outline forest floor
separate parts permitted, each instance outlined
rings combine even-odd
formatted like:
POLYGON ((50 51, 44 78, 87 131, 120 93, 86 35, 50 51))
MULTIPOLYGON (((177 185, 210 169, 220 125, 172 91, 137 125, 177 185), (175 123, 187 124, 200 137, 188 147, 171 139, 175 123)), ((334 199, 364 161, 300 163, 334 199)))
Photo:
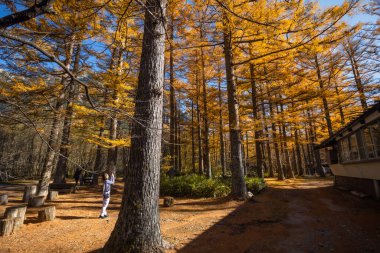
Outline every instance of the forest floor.
MULTIPOLYGON (((299 252, 380 252, 380 202, 370 199, 361 199, 332 187, 332 179, 313 179, 280 180, 267 180, 269 187, 255 197, 255 201, 237 202, 224 199, 177 199, 174 207, 166 208, 160 207, 162 233, 165 240, 175 246, 170 252, 190 252, 194 253, 213 252, 244 253, 253 252, 282 252, 286 253, 299 252)), ((114 189, 109 210, 110 219, 98 219, 101 205, 101 188, 82 188, 79 193, 68 195, 60 195, 58 200, 53 202, 57 208, 57 217, 55 221, 41 223, 37 221, 37 209, 28 208, 25 224, 16 234, 0 238, 0 252, 95 252, 102 247, 108 238, 116 221, 121 200, 122 183, 118 182, 114 189)), ((0 185, 0 193, 7 193, 11 196, 9 206, 20 204, 22 186, 0 185)), ((0 216, 4 211, 6 206, 0 206, 0 216)))

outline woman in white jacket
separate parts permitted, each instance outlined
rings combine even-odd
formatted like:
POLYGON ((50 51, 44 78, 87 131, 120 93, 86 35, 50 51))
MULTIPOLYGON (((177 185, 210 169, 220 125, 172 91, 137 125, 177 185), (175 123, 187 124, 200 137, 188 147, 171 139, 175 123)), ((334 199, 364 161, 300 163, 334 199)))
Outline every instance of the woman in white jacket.
POLYGON ((107 211, 106 210, 108 206, 110 200, 111 186, 115 182, 115 178, 113 174, 112 173, 110 179, 108 173, 104 173, 103 176, 103 204, 100 216, 98 217, 103 219, 108 217, 107 211))

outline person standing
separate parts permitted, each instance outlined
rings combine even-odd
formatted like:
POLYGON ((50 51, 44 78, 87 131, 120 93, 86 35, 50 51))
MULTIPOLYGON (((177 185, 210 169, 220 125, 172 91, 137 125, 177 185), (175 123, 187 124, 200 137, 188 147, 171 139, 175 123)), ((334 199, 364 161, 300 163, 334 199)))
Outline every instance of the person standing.
POLYGON ((103 204, 100 216, 98 217, 103 219, 108 217, 107 210, 106 210, 109 204, 110 198, 111 189, 111 185, 114 184, 115 180, 114 174, 111 174, 111 178, 107 173, 104 173, 103 176, 103 204))

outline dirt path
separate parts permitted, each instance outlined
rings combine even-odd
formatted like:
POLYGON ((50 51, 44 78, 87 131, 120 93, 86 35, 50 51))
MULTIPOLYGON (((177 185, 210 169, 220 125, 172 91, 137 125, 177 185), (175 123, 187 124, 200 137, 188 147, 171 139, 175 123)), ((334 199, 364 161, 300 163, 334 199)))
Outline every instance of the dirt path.
MULTIPOLYGON (((196 253, 209 252, 343 252, 380 252, 380 202, 368 199, 359 199, 344 192, 332 188, 332 180, 301 179, 284 182, 268 180, 270 187, 262 194, 257 196, 255 202, 240 203, 221 199, 179 199, 173 208, 161 208, 161 226, 164 239, 176 246, 169 253, 180 252, 192 252, 196 253)), ((57 207, 57 219, 52 222, 39 223, 36 219, 37 209, 28 209, 26 223, 17 234, 6 237, 0 237, 0 252, 88 252, 95 251, 104 245, 116 221, 121 199, 122 186, 119 182, 112 197, 109 211, 110 219, 106 220, 97 219, 100 209, 100 189, 82 189, 79 194, 63 195, 54 203, 57 207)), ((9 188, 5 191, 0 188, 0 194, 4 192, 11 193, 11 205, 19 204, 22 194, 14 189, 9 188)), ((0 206, 0 215, 5 210, 5 206, 0 206)))

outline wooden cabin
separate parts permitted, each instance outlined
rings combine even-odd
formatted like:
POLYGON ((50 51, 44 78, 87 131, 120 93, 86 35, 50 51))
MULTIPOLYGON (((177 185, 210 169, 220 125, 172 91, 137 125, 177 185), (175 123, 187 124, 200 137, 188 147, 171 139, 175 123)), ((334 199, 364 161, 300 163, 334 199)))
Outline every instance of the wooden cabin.
POLYGON ((317 147, 324 155, 324 160, 330 167, 335 177, 335 185, 360 192, 380 199, 380 100, 354 120, 338 131, 331 137, 325 140, 317 147))

